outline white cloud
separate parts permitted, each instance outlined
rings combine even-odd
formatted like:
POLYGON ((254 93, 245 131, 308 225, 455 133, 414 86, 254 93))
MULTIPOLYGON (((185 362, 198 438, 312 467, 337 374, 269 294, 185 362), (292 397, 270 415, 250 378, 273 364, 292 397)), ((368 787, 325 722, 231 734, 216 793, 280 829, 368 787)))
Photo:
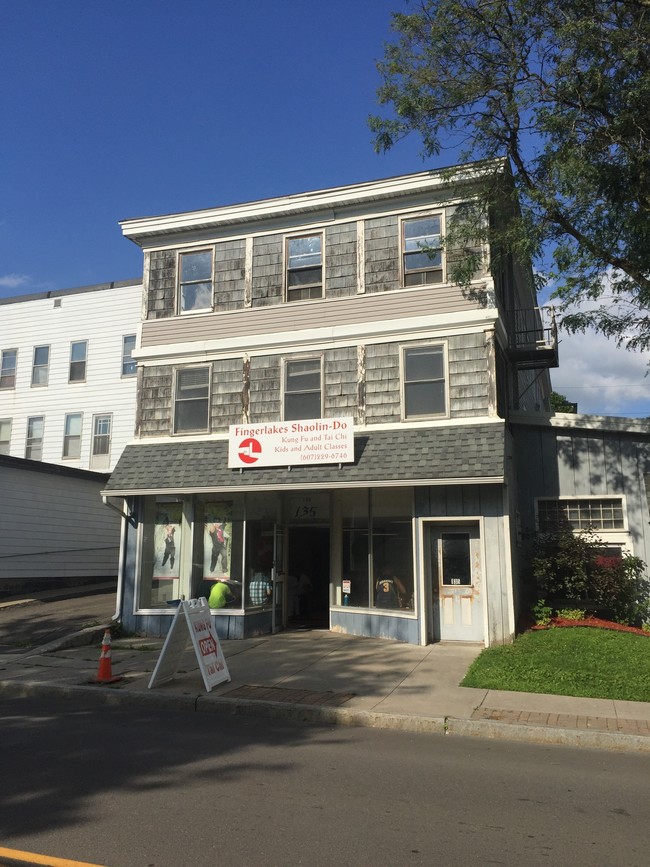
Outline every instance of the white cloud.
POLYGON ((13 289, 24 285, 29 282, 29 278, 27 275, 15 274, 8 274, 0 277, 0 287, 13 289))
POLYGON ((551 371, 552 384, 555 391, 565 395, 567 399, 578 404, 578 412, 603 415, 650 417, 650 377, 649 372, 650 352, 632 352, 622 347, 618 349, 614 341, 592 331, 583 334, 569 335, 561 331, 559 335, 559 368, 551 371))

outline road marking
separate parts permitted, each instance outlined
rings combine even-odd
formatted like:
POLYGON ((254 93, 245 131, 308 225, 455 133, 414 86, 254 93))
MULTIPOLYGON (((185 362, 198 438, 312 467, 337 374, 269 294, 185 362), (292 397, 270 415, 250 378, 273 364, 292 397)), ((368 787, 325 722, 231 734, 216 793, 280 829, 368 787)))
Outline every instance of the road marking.
POLYGON ((92 864, 88 862, 82 862, 43 855, 0 847, 0 857, 8 858, 12 860, 34 865, 44 865, 44 867, 102 867, 102 865, 92 864))

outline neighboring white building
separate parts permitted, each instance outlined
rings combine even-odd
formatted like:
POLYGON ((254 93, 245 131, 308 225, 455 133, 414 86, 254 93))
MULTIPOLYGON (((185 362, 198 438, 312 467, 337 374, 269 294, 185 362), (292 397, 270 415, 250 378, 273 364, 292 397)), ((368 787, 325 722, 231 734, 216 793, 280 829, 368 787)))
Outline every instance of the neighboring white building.
POLYGON ((131 354, 136 344, 141 315, 142 280, 131 280, 9 298, 0 300, 0 454, 58 464, 74 468, 107 472, 114 467, 125 445, 133 438, 136 406, 137 370, 131 354))

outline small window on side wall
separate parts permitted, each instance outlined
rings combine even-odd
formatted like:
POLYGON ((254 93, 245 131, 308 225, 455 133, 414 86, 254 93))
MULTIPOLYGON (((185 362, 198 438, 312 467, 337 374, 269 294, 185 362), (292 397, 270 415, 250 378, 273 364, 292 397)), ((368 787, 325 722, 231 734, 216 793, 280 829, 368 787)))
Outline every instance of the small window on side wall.
POLYGON ((102 469, 108 467, 110 462, 110 452, 111 438, 112 418, 111 414, 94 415, 93 422, 93 428, 90 466, 95 469, 102 469))
POLYGON ((44 416, 37 417, 29 417, 27 421, 27 430, 25 454, 25 458, 33 460, 42 460, 44 429, 44 416))
POLYGON ((12 426, 12 419, 0 419, 0 455, 9 455, 10 453, 11 434, 12 426))
POLYGON ((321 395, 322 391, 321 378, 321 358, 311 358, 285 362, 284 393, 284 419, 289 420, 313 418, 321 418, 322 412, 321 395))
POLYGON ((33 356, 32 378, 31 382, 32 386, 44 386, 48 385, 49 365, 50 347, 46 345, 34 347, 33 356))
POLYGON ((287 239, 287 254, 286 301, 306 300, 323 297, 323 289, 322 236, 318 234, 287 239))
POLYGON ((122 354, 122 376, 124 377, 136 375, 137 370, 137 363, 132 357, 133 350, 135 349, 136 339, 136 335, 127 335, 123 337, 122 354))
POLYGON ((80 453, 82 426, 82 414, 78 413, 65 415, 65 421, 63 447, 62 457, 68 459, 79 459, 80 453))
POLYGON ((175 379, 174 420, 174 433, 204 432, 209 431, 209 405, 210 367, 197 367, 177 369, 175 379))
POLYGON ((8 350, 3 350, 1 354, 0 371, 0 389, 11 389, 15 388, 16 379, 17 357, 17 349, 10 349, 8 350))
POLYGON ((85 382, 86 378, 87 356, 87 341, 77 341, 71 343, 70 361, 69 370, 69 382, 85 382))
POLYGON ((443 273, 441 239, 441 215, 432 215, 403 221, 402 228, 403 282, 405 287, 439 283, 443 281, 443 273))
POLYGON ((406 419, 447 414, 444 347, 440 345, 428 346, 405 348, 403 359, 404 415, 406 419))
POLYGON ((179 254, 179 313, 203 312, 212 310, 213 278, 213 261, 211 250, 179 254))

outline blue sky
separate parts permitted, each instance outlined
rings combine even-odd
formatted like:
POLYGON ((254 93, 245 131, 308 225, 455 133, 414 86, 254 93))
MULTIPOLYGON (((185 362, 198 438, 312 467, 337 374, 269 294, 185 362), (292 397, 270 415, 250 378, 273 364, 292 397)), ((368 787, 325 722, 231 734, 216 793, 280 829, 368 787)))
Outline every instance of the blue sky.
MULTIPOLYGON (((375 94, 380 78, 375 66, 390 35, 390 12, 406 10, 407 0, 187 0, 4 0, 0 5, 0 109, 4 123, 0 146, 0 297, 138 277, 143 266, 139 249, 120 235, 119 219, 190 210, 385 177, 454 163, 454 150, 423 163, 417 138, 402 142, 387 155, 374 154, 366 117, 377 109, 375 94)), ((554 386, 587 411, 650 416, 650 378, 644 379, 647 359, 605 347, 592 335, 583 346, 574 338, 563 339, 575 352, 554 376, 554 386), (586 363, 586 377, 577 375, 578 361, 586 363)))

